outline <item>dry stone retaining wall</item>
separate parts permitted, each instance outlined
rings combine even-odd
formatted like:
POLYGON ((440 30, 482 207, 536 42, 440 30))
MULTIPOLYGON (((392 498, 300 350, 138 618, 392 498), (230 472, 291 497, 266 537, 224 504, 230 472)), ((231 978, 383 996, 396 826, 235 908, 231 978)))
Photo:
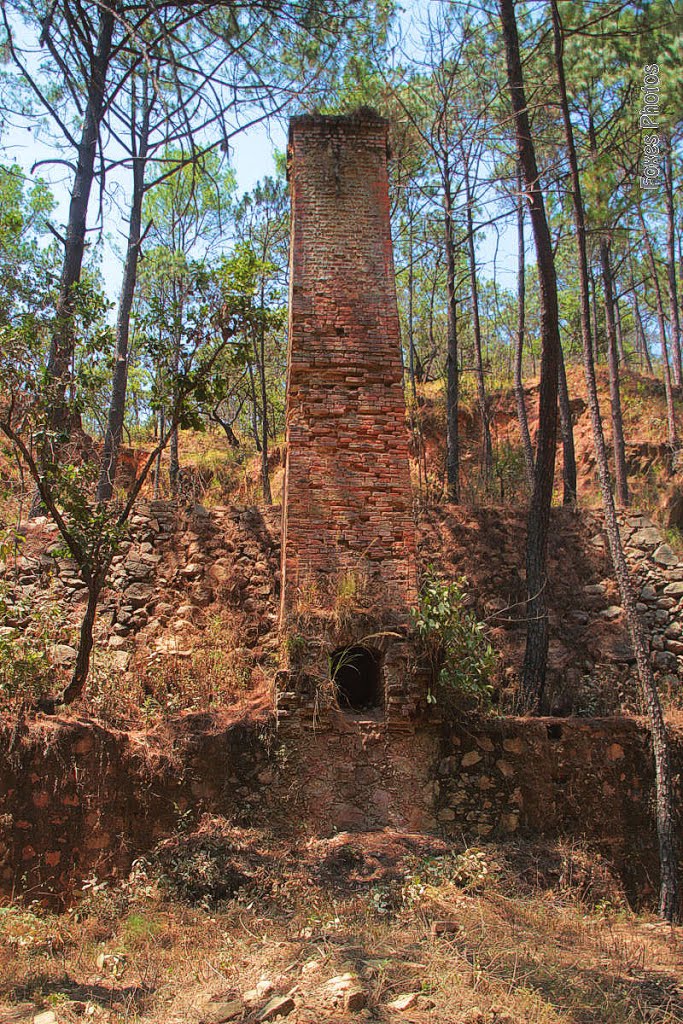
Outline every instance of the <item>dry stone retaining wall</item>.
MULTIPOLYGON (((656 848, 652 811, 652 767, 646 730, 633 719, 469 719, 447 728, 437 720, 425 720, 418 729, 395 732, 379 721, 345 721, 335 727, 275 734, 272 715, 229 723, 207 715, 177 720, 155 734, 122 734, 85 721, 41 721, 15 729, 0 728, 0 786, 4 795, 0 824, 0 891, 5 895, 25 891, 44 897, 75 894, 86 878, 119 876, 183 822, 194 822, 204 813, 225 816, 238 824, 270 827, 285 835, 391 828, 439 833, 460 845, 521 836, 574 839, 602 852, 622 874, 634 899, 656 891, 656 848)), ((674 772, 683 772, 683 737, 673 735, 674 772)))

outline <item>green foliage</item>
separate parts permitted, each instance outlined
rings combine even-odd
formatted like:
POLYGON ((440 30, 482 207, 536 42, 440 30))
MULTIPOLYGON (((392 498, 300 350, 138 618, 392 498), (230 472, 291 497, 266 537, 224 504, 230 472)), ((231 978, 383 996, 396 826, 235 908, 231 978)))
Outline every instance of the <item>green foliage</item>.
POLYGON ((63 611, 56 605, 45 604, 34 608, 25 600, 15 601, 7 581, 0 580, 0 705, 0 710, 15 709, 23 702, 32 702, 47 695, 53 683, 55 671, 50 664, 49 650, 59 635, 63 633, 64 621, 63 611), (22 624, 30 619, 28 628, 22 624), (14 625, 18 620, 23 626, 14 625))
POLYGON ((6 707, 23 700, 32 701, 42 698, 49 692, 52 674, 45 651, 37 648, 20 636, 1 636, 0 641, 0 704, 6 707))
POLYGON ((130 950, 139 949, 155 939, 163 929, 163 924, 158 918, 139 912, 131 912, 123 923, 122 930, 122 937, 125 947, 130 950))
POLYGON ((506 439, 495 446, 493 454, 493 473, 498 483, 501 501, 528 500, 528 485, 524 455, 521 445, 512 443, 506 439))
POLYGON ((435 678, 435 690, 430 699, 447 707, 458 703, 458 698, 467 697, 475 699, 478 704, 484 705, 488 702, 492 689, 492 676, 496 662, 495 653, 486 635, 486 628, 465 605, 467 581, 464 576, 449 582, 440 579, 430 567, 423 582, 417 607, 413 611, 413 621, 432 665, 435 678))
MULTIPOLYGON (((0 529, 0 563, 6 563, 16 556, 23 545, 25 541, 25 535, 14 528, 10 527, 5 529, 0 529)), ((2 597, 0 594, 0 612, 2 608, 2 597)))

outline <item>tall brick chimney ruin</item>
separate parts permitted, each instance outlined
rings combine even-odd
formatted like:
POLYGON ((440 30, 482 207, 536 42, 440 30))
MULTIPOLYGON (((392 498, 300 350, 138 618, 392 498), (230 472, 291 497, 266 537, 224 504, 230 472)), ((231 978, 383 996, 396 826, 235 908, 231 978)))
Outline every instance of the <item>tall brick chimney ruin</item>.
POLYGON ((281 627, 284 669, 279 676, 279 712, 319 705, 322 691, 332 704, 351 713, 373 709, 390 717, 409 715, 419 702, 410 679, 409 611, 417 597, 415 540, 398 315, 391 240, 387 166, 388 122, 366 109, 345 117, 301 116, 290 120, 289 171, 292 209, 286 438, 287 446, 283 507, 281 627))

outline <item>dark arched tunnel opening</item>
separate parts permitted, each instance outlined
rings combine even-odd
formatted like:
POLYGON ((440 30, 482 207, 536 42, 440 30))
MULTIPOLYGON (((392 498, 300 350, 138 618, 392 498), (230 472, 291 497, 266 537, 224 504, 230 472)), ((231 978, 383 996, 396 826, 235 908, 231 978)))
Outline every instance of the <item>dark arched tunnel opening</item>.
POLYGON ((381 684, 380 659, 378 654, 365 646, 357 645, 337 649, 330 655, 330 671, 340 709, 351 711, 358 711, 380 707, 381 701, 381 684))

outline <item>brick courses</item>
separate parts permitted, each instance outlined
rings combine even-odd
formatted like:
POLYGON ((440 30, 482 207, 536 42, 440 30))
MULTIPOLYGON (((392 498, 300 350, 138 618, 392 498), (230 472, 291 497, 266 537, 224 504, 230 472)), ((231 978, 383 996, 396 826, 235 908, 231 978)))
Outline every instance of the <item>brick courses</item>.
POLYGON ((353 573, 365 588, 365 598, 382 619, 383 610, 404 621, 416 598, 416 560, 398 316, 390 232, 387 164, 387 122, 368 110, 344 117, 303 116, 291 119, 289 147, 292 212, 286 474, 283 513, 282 595, 283 621, 306 600, 322 610, 333 607, 340 580, 353 573))

